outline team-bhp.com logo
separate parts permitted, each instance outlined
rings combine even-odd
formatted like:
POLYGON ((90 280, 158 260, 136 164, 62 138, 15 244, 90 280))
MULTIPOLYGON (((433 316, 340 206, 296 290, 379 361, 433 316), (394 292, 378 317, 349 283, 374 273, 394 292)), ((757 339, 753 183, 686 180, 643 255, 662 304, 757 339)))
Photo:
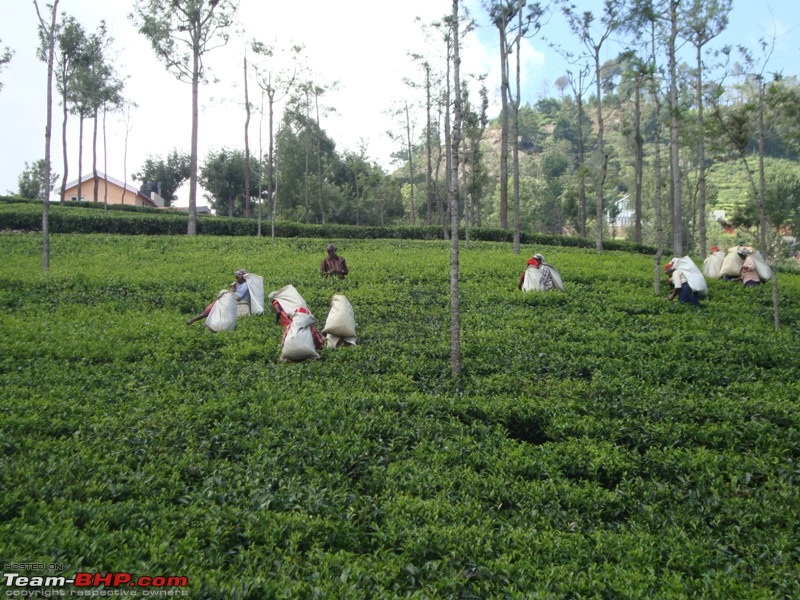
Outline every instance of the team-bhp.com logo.
POLYGON ((89 596, 101 596, 188 596, 188 582, 186 577, 178 576, 142 576, 136 577, 127 572, 114 572, 102 573, 78 572, 71 578, 53 575, 31 575, 15 573, 3 573, 3 581, 7 597, 18 597, 89 596))

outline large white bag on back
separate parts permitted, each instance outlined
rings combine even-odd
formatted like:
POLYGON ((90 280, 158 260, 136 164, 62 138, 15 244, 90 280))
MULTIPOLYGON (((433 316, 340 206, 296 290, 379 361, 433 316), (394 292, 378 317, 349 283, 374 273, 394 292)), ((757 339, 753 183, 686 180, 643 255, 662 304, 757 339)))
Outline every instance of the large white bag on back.
POLYGON ((553 267, 548 265, 545 265, 541 268, 545 268, 549 269, 551 275, 554 283, 556 287, 559 291, 565 291, 564 284, 559 272, 553 267))
POLYGON ((685 256, 679 258, 675 257, 670 261, 677 270, 683 272, 691 289, 703 296, 707 296, 708 292, 707 284, 702 273, 689 256, 685 256))
POLYGON ((523 292, 536 291, 541 291, 541 286, 540 282, 541 278, 541 270, 529 265, 525 270, 522 288, 521 288, 523 292))
POLYGON ((760 252, 756 251, 751 255, 755 264, 757 273, 762 281, 767 281, 771 278, 772 274, 771 268, 763 257, 760 252))
POLYGON ((301 307, 309 310, 306 302, 293 285, 289 284, 278 290, 270 293, 268 296, 271 302, 277 300, 286 313, 291 316, 301 307))
POLYGON ((244 277, 247 283, 250 296, 250 315, 261 315, 264 311, 264 292, 263 279, 262 277, 248 272, 244 277))
POLYGON ((336 294, 332 297, 331 308, 328 314, 322 334, 331 334, 340 337, 356 337, 356 325, 353 307, 347 298, 343 295, 336 294))
POLYGON ((356 333, 356 325, 353 307, 347 298, 343 295, 337 295, 332 296, 331 308, 328 314, 322 333, 326 335, 327 346, 331 348, 336 348, 342 340, 346 345, 356 345, 357 340, 356 333))
POLYGON ((315 348, 311 327, 316 321, 314 317, 307 313, 294 313, 292 320, 284 337, 281 355, 281 360, 285 361, 296 362, 311 359, 318 359, 319 355, 315 348))
POLYGON ((720 277, 727 277, 738 278, 741 274, 741 269, 743 264, 743 260, 738 254, 739 246, 733 246, 735 247, 728 248, 720 270, 720 277))
POLYGON ((724 259, 725 259, 725 252, 720 250, 710 253, 704 261, 702 271, 705 276, 712 279, 718 279, 722 277, 721 271, 724 259))
POLYGON ((218 296, 205 322, 206 327, 215 332, 235 329, 237 318, 237 301, 233 293, 228 290, 222 290, 218 296))

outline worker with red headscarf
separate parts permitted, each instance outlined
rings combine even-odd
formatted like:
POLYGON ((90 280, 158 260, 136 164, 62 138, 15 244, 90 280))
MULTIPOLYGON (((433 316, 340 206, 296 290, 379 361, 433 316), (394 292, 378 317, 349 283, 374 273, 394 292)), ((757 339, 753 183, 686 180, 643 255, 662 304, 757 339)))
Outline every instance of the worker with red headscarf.
POLYGON ((553 266, 547 263, 542 255, 537 253, 528 260, 526 269, 521 275, 518 284, 518 289, 526 292, 531 291, 542 291, 557 290, 564 291, 564 287, 559 273, 553 266))

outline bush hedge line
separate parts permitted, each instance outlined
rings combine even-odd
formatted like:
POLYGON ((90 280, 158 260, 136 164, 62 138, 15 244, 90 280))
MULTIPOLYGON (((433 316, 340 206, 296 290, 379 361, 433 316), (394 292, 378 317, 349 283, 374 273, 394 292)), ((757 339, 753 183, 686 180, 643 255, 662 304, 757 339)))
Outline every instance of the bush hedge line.
MULTIPOLYGON (((68 202, 50 204, 49 219, 51 233, 104 233, 134 235, 180 235, 187 231, 187 211, 176 209, 158 209, 125 205, 109 205, 105 211, 103 203, 68 202)), ((275 223, 275 236, 283 238, 302 237, 336 239, 385 239, 440 240, 444 237, 440 226, 361 226, 337 224, 309 224, 281 221, 275 223)), ((41 202, 0 196, 0 230, 40 231, 42 214, 41 202)), ((206 215, 197 215, 197 234, 221 236, 255 236, 259 234, 257 219, 235 218, 206 215)), ((595 240, 579 237, 521 232, 520 243, 581 248, 595 248, 595 240)), ((472 226, 469 230, 470 239, 476 241, 513 242, 513 230, 472 226)), ((604 240, 605 249, 655 255, 656 248, 618 240, 604 240)), ((261 220, 261 235, 270 236, 273 228, 269 221, 261 220)), ((461 239, 465 239, 466 232, 463 228, 459 231, 461 239)))

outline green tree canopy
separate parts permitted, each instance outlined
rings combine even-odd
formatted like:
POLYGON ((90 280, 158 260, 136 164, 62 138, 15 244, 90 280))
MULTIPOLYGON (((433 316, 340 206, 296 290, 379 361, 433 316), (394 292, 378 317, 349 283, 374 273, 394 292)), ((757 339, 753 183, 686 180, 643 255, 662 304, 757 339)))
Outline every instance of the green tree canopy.
MULTIPOLYGON (((44 159, 40 159, 29 165, 26 161, 24 170, 18 177, 18 195, 23 198, 42 200, 44 196, 42 184, 45 180, 45 163, 44 159)), ((53 188, 58 178, 58 174, 50 172, 50 188, 53 188)))
POLYGON ((156 183, 160 186, 160 194, 169 205, 172 201, 176 200, 175 191, 190 177, 190 155, 173 150, 163 159, 148 157, 139 171, 133 174, 134 179, 143 183, 147 182, 156 183))
MULTIPOLYGON (((211 195, 207 198, 211 207, 217 214, 240 217, 245 215, 245 205, 244 201, 246 160, 244 152, 240 150, 223 149, 216 152, 210 152, 200 169, 200 183, 211 195)), ((250 160, 250 181, 257 181, 260 176, 257 162, 250 160)))

